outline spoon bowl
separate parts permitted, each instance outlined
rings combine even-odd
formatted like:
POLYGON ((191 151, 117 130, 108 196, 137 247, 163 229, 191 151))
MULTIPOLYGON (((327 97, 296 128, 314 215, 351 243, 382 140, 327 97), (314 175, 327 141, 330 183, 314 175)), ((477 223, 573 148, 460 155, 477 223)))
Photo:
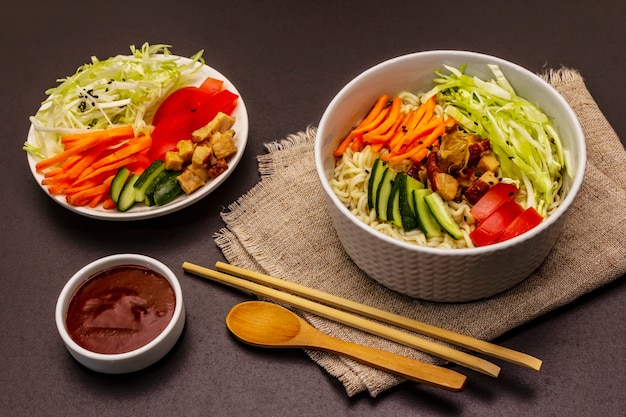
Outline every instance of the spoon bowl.
POLYGON ((452 391, 461 391, 467 378, 459 373, 446 368, 426 363, 381 350, 337 339, 323 333, 314 328, 296 314, 285 308, 272 303, 259 301, 251 301, 239 304, 232 308, 226 318, 226 325, 233 335, 241 341, 257 347, 280 348, 303 348, 323 351, 341 355, 381 370, 395 374, 407 379, 452 391))

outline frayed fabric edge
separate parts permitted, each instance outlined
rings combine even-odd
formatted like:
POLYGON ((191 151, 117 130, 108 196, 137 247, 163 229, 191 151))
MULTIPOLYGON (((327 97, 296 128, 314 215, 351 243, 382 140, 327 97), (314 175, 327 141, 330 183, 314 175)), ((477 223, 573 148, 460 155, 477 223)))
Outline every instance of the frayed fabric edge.
POLYGON ((285 138, 281 140, 268 143, 264 144, 266 148, 270 153, 284 150, 289 148, 289 147, 297 145, 314 141, 317 132, 317 128, 313 126, 308 126, 305 131, 301 131, 297 133, 290 134, 285 138))
POLYGON ((562 84, 582 80, 582 77, 579 71, 570 68, 563 67, 559 69, 550 69, 538 75, 547 82, 552 85, 562 84))
POLYGON ((291 134, 284 138, 284 139, 264 144, 268 152, 269 153, 257 156, 257 160, 259 165, 258 167, 261 177, 271 176, 275 173, 278 166, 274 163, 274 154, 278 152, 293 148, 298 146, 310 144, 315 141, 317 130, 316 126, 308 126, 306 130, 291 134))

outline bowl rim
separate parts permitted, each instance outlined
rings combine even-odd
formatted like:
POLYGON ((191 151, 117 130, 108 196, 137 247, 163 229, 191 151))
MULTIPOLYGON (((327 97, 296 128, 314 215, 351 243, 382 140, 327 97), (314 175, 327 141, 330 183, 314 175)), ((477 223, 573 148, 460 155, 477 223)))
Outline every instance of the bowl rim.
POLYGON ((67 348, 81 356, 92 361, 105 362, 111 364, 139 357, 155 348, 166 340, 183 317, 184 308, 181 284, 172 270, 159 260, 141 254, 127 253, 120 253, 99 258, 87 264, 75 273, 65 284, 58 298, 55 309, 55 320, 58 331, 67 348), (82 347, 71 338, 66 326, 66 316, 67 308, 75 292, 84 282, 95 274, 112 267, 124 265, 135 265, 149 268, 154 270, 166 278, 172 287, 174 292, 176 303, 174 311, 169 323, 159 335, 145 345, 128 352, 109 354, 94 352, 82 347))
POLYGON ((587 157, 584 134, 580 122, 573 109, 561 94, 543 78, 518 64, 498 57, 483 53, 464 50, 441 49, 410 53, 394 57, 381 62, 363 71, 343 86, 326 107, 318 126, 314 148, 314 155, 316 168, 323 190, 334 206, 354 225, 366 233, 383 241, 412 251, 451 256, 466 256, 470 254, 479 254, 503 250, 535 237, 550 228, 566 214, 579 192, 582 185, 586 168, 587 157), (324 129, 328 120, 339 105, 343 97, 347 92, 363 83, 368 79, 386 67, 409 60, 434 56, 441 56, 442 60, 446 57, 464 58, 468 60, 477 59, 497 64, 505 72, 511 70, 516 71, 546 89, 563 109, 573 123, 573 130, 574 142, 579 144, 577 160, 568 160, 579 168, 574 173, 568 192, 555 211, 538 226, 527 232, 506 241, 480 247, 466 248, 434 248, 413 244, 399 240, 379 232, 357 218, 349 210, 339 199, 333 191, 325 174, 323 151, 321 138, 325 136, 324 129))

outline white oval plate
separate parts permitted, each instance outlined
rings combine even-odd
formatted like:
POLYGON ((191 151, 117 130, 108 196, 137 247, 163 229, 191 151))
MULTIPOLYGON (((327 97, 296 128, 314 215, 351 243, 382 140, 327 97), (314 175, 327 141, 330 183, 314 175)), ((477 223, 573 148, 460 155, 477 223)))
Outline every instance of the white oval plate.
MULTIPOLYGON (((239 96, 238 103, 231 114, 235 119, 234 128, 237 152, 227 160, 228 166, 227 170, 217 177, 210 181, 190 195, 181 195, 171 202, 163 206, 155 206, 149 207, 140 203, 136 204, 129 210, 125 212, 120 212, 115 209, 106 210, 100 205, 94 208, 86 206, 79 207, 68 204, 64 195, 51 195, 41 182, 44 176, 36 171, 35 165, 37 161, 32 155, 27 154, 28 162, 33 176, 45 193, 62 206, 74 212, 87 217, 113 221, 123 221, 147 219, 162 216, 182 209, 204 198, 223 183, 233 172, 243 156, 247 143, 249 126, 247 110, 242 97, 230 80, 216 70, 204 64, 198 75, 201 80, 209 76, 224 81, 224 87, 239 96)), ((27 140, 31 141, 34 129, 31 124, 27 140)), ((181 57, 180 59, 187 60, 188 58, 181 57)))

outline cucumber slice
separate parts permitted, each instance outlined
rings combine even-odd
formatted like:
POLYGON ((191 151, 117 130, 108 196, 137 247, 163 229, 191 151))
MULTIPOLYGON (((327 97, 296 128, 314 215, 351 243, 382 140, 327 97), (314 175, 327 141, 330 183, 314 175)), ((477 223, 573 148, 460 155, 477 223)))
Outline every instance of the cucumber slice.
POLYGON ((154 198, 153 196, 156 189, 161 180, 167 177, 169 171, 163 170, 155 177, 153 181, 149 184, 144 193, 145 195, 144 202, 147 206, 151 206, 155 205, 154 198))
POLYGON ((126 167, 121 167, 117 172, 111 183, 110 192, 110 196, 112 200, 116 203, 118 202, 120 194, 127 180, 131 173, 126 167))
POLYGON ((153 200, 155 204, 161 206, 170 202, 179 195, 183 193, 183 191, 177 179, 180 174, 178 171, 166 170, 161 174, 164 174, 159 180, 152 195, 153 200))
POLYGON ((383 161, 381 159, 377 159, 373 165, 368 184, 368 208, 371 210, 375 208, 375 206, 377 195, 378 187, 383 176, 385 166, 383 161))
POLYGON ((417 214, 414 204, 413 191, 426 188, 424 184, 415 178, 407 174, 406 177, 406 185, 405 189, 404 198, 408 201, 411 211, 416 218, 417 214))
POLYGON ((406 231, 412 230, 417 228, 417 220, 412 208, 413 202, 412 195, 408 194, 407 190, 409 186, 408 183, 410 177, 404 172, 399 172, 396 176, 393 188, 391 193, 388 210, 388 217, 396 226, 401 227, 406 231))
POLYGON ((403 229, 407 231, 415 229, 418 227, 418 221, 414 203, 413 191, 419 189, 424 189, 424 184, 409 175, 405 173, 402 173, 399 195, 399 203, 403 229))
POLYGON ((432 192, 424 198, 433 215, 443 230, 453 238, 457 240, 462 239, 463 235, 459 227, 449 212, 446 204, 438 193, 432 192))
POLYGON ((424 198, 433 191, 424 188, 422 189, 413 190, 412 194, 416 212, 416 216, 418 223, 418 227, 420 228, 427 238, 436 237, 440 237, 442 234, 441 228, 429 208, 424 198))
POLYGON ((132 207, 135 203, 135 192, 134 185, 140 176, 135 174, 131 174, 121 191, 119 198, 117 202, 117 209, 122 212, 126 211, 132 207))
POLYGON ((165 168, 164 162, 160 160, 156 160, 146 168, 143 172, 139 177, 134 185, 135 191, 135 202, 141 202, 146 200, 146 191, 150 185, 155 179, 165 168))
POLYGON ((375 207, 377 214, 378 219, 382 221, 387 221, 387 211, 388 203, 391 192, 396 174, 393 170, 386 166, 383 173, 383 177, 380 182, 377 190, 375 207))
POLYGON ((402 227, 403 225, 400 201, 400 192, 403 185, 402 179, 406 176, 401 172, 397 174, 392 186, 387 205, 387 220, 393 224, 398 227, 402 227))

